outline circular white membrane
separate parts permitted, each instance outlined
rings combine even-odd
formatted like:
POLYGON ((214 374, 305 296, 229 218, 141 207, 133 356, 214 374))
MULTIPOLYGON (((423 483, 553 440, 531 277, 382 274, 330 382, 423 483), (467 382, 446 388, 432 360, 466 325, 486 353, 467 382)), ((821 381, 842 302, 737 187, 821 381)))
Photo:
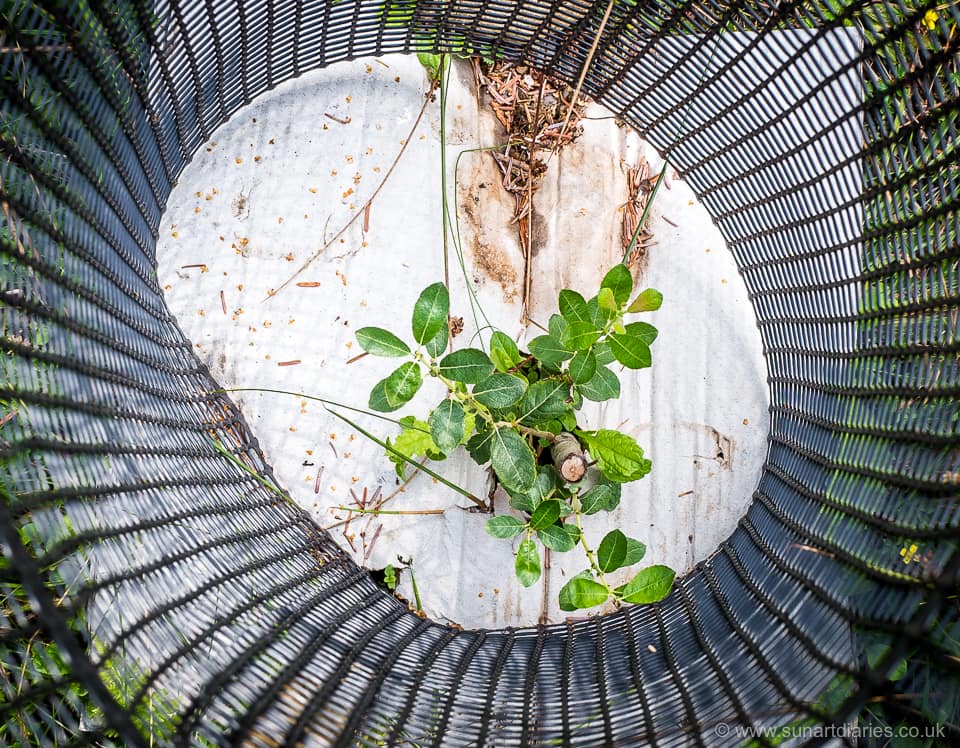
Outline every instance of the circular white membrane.
MULTIPOLYGON (((197 153, 170 196, 158 246, 159 276, 170 310, 222 386, 287 389, 365 409, 371 387, 398 365, 396 359, 360 358, 353 331, 364 326, 386 327, 409 340, 412 305, 423 287, 444 278, 438 103, 431 103, 416 131, 409 137, 427 91, 426 75, 415 58, 393 56, 339 64, 279 86, 236 114, 197 153), (361 209, 386 176, 407 137, 407 148, 366 213, 361 209)), ((667 180, 655 198, 648 226, 656 239, 635 273, 638 288, 657 287, 666 299, 660 311, 642 317, 660 328, 649 370, 619 370, 622 398, 584 408, 581 423, 630 432, 653 462, 651 475, 625 487, 619 509, 587 518, 584 529, 594 545, 614 526, 648 545, 643 564, 667 564, 682 573, 710 554, 731 533, 748 506, 766 453, 768 394, 760 338, 743 283, 717 229, 691 191, 669 168, 667 180)), ((360 563, 373 568, 410 561, 423 609, 432 618, 471 627, 503 627, 562 621, 556 594, 568 578, 588 566, 581 550, 555 554, 540 583, 524 589, 513 576, 517 542, 493 539, 482 528, 489 515, 467 510, 470 502, 422 473, 402 486, 384 450, 324 410, 320 403, 293 396, 255 392, 234 392, 283 488, 360 563), (378 493, 385 511, 419 513, 363 515, 342 510, 378 493)), ((590 106, 582 137, 552 160, 538 194, 531 318, 545 326, 561 288, 571 287, 590 297, 621 253, 621 208, 628 196, 624 166, 644 155, 656 170, 662 163, 653 150, 597 106, 590 106)), ((456 345, 466 347, 477 329, 465 286, 470 282, 492 324, 521 341, 542 333, 520 325, 524 264, 512 218, 514 199, 501 186, 502 175, 488 153, 461 153, 503 141, 492 114, 478 105, 470 66, 458 61, 450 87, 447 134, 450 197, 456 188, 465 273, 451 245, 448 258, 453 313, 465 321, 456 345)), ((460 453, 430 467, 483 497, 489 489, 489 474, 460 453)), ((425 416, 443 393, 431 380, 399 415, 425 416)), ((398 426, 362 414, 342 411, 380 438, 395 437, 398 426)), ((412 601, 411 573, 403 571, 400 592, 412 601)), ((631 570, 620 570, 611 581, 626 582, 631 570)), ((511 511, 502 499, 496 511, 511 511)))

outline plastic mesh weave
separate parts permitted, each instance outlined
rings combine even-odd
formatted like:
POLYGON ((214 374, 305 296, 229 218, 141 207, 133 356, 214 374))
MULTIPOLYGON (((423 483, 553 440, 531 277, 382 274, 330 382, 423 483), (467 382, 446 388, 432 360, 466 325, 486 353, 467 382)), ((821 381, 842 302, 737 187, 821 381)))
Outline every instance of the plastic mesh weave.
POLYGON ((872 736, 862 744, 884 744, 882 728, 935 728, 941 745, 960 740, 958 566, 960 459, 958 136, 960 9, 951 2, 685 2, 613 0, 584 88, 665 152, 697 192, 723 232, 745 279, 763 338, 771 390, 770 450, 750 510, 728 541, 680 582, 665 602, 565 625, 518 630, 460 632, 416 617, 373 584, 312 522, 214 450, 213 435, 257 471, 270 475, 241 416, 201 365, 166 310, 155 274, 154 249, 161 212, 177 175, 212 130, 259 93, 308 70, 355 57, 429 47, 503 55, 575 81, 583 68, 609 2, 342 0, 1 1, 0 6, 0 269, 4 391, 0 405, 0 586, 0 745, 310 744, 323 745, 740 745, 749 739, 736 729, 782 726, 816 740, 845 722, 872 736), (789 118, 775 104, 785 81, 816 87, 856 80, 859 95, 789 118), (744 72, 736 60, 762 47, 767 68, 744 72), (854 133, 854 151, 837 150, 838 136, 854 133))

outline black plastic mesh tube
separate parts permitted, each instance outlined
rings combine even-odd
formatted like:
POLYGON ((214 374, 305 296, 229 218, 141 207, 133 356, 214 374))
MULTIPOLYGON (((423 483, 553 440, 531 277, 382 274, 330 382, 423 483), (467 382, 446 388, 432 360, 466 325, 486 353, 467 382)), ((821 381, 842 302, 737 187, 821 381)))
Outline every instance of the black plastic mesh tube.
POLYGON ((502 55, 575 82, 584 67, 609 2, 346 0, 1 1, 0 10, 0 258, 3 392, 0 402, 0 745, 144 745, 527 746, 742 745, 750 729, 782 728, 753 739, 763 746, 788 738, 883 746, 891 735, 929 737, 940 746, 960 741, 960 609, 957 605, 960 526, 960 276, 958 139, 960 7, 945 2, 686 2, 615 0, 583 87, 664 152, 693 187, 721 230, 745 280, 764 345, 771 402, 769 450, 749 511, 729 538, 661 603, 556 626, 500 631, 459 631, 416 617, 375 585, 309 518, 217 452, 214 437, 268 481, 273 479, 241 415, 196 357, 164 305, 154 255, 160 215, 179 172, 214 129, 257 95, 302 72, 361 56, 431 48, 502 55), (808 92, 784 106, 785 90, 808 92))

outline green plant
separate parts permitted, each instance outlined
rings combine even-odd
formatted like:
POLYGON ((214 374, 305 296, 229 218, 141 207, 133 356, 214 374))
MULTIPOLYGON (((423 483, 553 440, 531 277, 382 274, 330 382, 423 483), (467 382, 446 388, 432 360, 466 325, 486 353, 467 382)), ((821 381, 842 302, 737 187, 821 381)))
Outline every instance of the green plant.
MULTIPOLYGON (((0 688, 7 694, 16 694, 20 703, 8 711, 0 708, 0 744, 26 746, 58 745, 67 740, 71 730, 83 724, 92 729, 102 729, 105 737, 114 741, 120 736, 103 725, 103 714, 84 686, 72 676, 69 656, 43 629, 38 611, 28 592, 18 579, 13 561, 4 554, 0 559, 0 589, 4 590, 0 611, 1 620, 19 620, 25 633, 32 631, 27 639, 10 637, 0 644, 0 688)), ((69 622, 74 630, 86 637, 100 677, 110 696, 121 706, 129 709, 133 723, 150 743, 171 735, 178 719, 179 705, 177 698, 162 689, 150 688, 135 702, 132 697, 146 680, 146 676, 122 650, 103 658, 106 646, 92 634, 83 607, 72 612, 69 622)), ((77 533, 68 511, 61 505, 44 519, 30 512, 24 513, 17 527, 20 543, 31 555, 42 556, 50 543, 75 537, 77 533)), ((64 605, 71 594, 72 585, 65 582, 56 567, 48 571, 49 591, 57 591, 56 606, 64 605)), ((1 498, 7 502, 12 498, 4 482, 0 482, 1 498)))
MULTIPOLYGON (((433 35, 415 46, 431 85, 427 100, 440 89, 441 178, 444 282, 424 288, 414 307, 412 324, 413 346, 384 328, 364 327, 356 335, 365 353, 407 359, 372 389, 368 411, 328 399, 280 390, 251 389, 289 394, 322 402, 329 413, 384 449, 403 479, 407 463, 489 511, 489 504, 425 466, 426 459, 441 460, 462 446, 480 466, 489 464, 520 516, 494 517, 487 524, 487 532, 499 538, 523 537, 514 563, 519 581, 528 587, 541 578, 543 551, 566 552, 582 546, 589 565, 560 589, 560 607, 565 610, 591 608, 613 599, 614 604, 654 602, 670 592, 675 572, 661 565, 643 569, 625 584, 613 586, 605 575, 640 562, 646 546, 616 530, 606 533, 594 550, 584 534, 583 517, 618 507, 622 484, 642 478, 651 468, 641 448, 630 436, 610 429, 582 429, 575 416, 585 400, 604 401, 620 397, 620 379, 607 367, 616 362, 634 370, 649 366, 657 328, 642 322, 624 322, 625 315, 659 309, 663 297, 651 288, 633 298, 633 279, 626 266, 620 263, 607 273, 596 296, 588 300, 570 288, 562 291, 545 333, 529 342, 530 352, 521 352, 512 338, 493 328, 473 292, 466 268, 457 225, 456 194, 451 205, 447 198, 445 119, 446 93, 451 68, 449 54, 436 54, 433 35), (448 251, 452 244, 464 277, 478 334, 493 330, 488 342, 454 351, 451 346, 448 251), (426 378, 435 378, 447 387, 443 399, 423 420, 410 415, 395 420, 382 414, 399 410, 417 394, 426 378), (384 441, 343 414, 341 409, 365 413, 400 425, 400 435, 384 441)), ((386 25, 409 25, 412 17, 393 17, 386 11, 386 25)), ((501 147, 467 149, 458 155, 454 175, 462 155, 501 147)), ((386 6, 398 13, 409 5, 399 1, 386 6)))
POLYGON ((389 564, 384 568, 383 573, 384 583, 388 590, 395 593, 398 583, 397 571, 392 564, 389 564))
MULTIPOLYGON (((952 744, 946 726, 955 722, 960 702, 956 689, 948 688, 934 674, 944 675, 943 663, 931 659, 931 652, 909 646, 900 657, 886 662, 895 639, 888 633, 856 626, 852 628, 854 646, 861 666, 885 669, 886 688, 866 703, 858 713, 857 722, 862 735, 883 736, 882 745, 892 748, 935 748, 952 744)), ((762 745, 782 746, 821 723, 822 715, 834 715, 857 690, 857 681, 848 673, 839 673, 825 685, 818 698, 809 705, 811 713, 765 731, 762 741, 756 738, 745 741, 741 748, 756 748, 762 745)), ((947 615, 932 627, 939 635, 939 644, 950 658, 960 651, 959 627, 947 615)))
POLYGON ((675 573, 664 566, 649 566, 626 584, 614 588, 605 575, 640 562, 646 546, 615 529, 607 533, 594 550, 584 534, 583 518, 619 506, 622 484, 640 480, 652 467, 638 443, 628 435, 611 429, 587 430, 577 424, 576 413, 586 400, 603 401, 618 398, 621 382, 609 366, 615 362, 633 370, 651 366, 650 346, 657 336, 656 328, 645 322, 624 322, 625 315, 657 310, 663 298, 655 289, 647 289, 633 298, 633 278, 622 263, 606 273, 598 293, 589 300, 570 288, 559 292, 559 311, 549 319, 548 332, 531 340, 525 353, 504 332, 493 331, 488 351, 468 347, 448 353, 450 296, 441 282, 425 288, 414 305, 411 326, 413 345, 382 327, 363 327, 356 332, 357 342, 368 354, 407 359, 371 389, 369 408, 381 412, 395 412, 413 399, 427 377, 441 381, 447 392, 423 421, 409 416, 399 421, 403 431, 386 447, 402 478, 406 464, 421 456, 439 462, 462 446, 479 466, 490 465, 518 515, 501 515, 489 519, 485 528, 492 536, 505 539, 523 536, 516 556, 515 573, 523 586, 533 585, 541 575, 541 548, 565 553, 580 545, 590 566, 567 583, 559 593, 562 610, 588 609, 609 601, 641 603, 662 599, 670 590, 675 573))

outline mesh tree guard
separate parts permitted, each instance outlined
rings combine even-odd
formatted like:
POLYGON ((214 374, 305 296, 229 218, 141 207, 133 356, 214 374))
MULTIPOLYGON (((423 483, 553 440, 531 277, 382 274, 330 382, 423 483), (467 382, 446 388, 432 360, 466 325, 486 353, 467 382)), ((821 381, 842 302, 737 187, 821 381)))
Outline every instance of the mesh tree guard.
POLYGON ((243 419, 197 359, 166 310, 155 276, 154 249, 161 212, 176 176, 213 129, 259 93, 307 70, 347 59, 423 46, 492 51, 576 81, 609 2, 205 0, 38 2, 3 0, 0 16, 0 201, 4 395, 0 412, 2 585, 0 616, 0 744, 495 745, 740 745, 749 739, 743 729, 785 725, 813 741, 836 734, 854 718, 866 744, 884 743, 883 727, 935 728, 941 745, 960 739, 958 565, 960 420, 957 124, 960 9, 935 2, 613 2, 584 88, 670 155, 721 227, 746 281, 765 345, 771 396, 769 454, 749 512, 726 543, 682 580, 664 603, 564 625, 518 630, 460 632, 416 617, 373 584, 311 521, 215 451, 213 434, 253 469, 270 474, 243 419), (814 42, 839 49, 855 37, 862 51, 837 69, 863 82, 860 103, 842 102, 804 125, 789 153, 764 102, 782 79, 815 77, 814 42), (770 71, 754 78, 727 75, 734 59, 762 42, 771 45, 770 71), (856 156, 831 157, 835 132, 845 126, 862 135, 856 156), (833 176, 853 170, 855 199, 833 176), (806 156, 825 153, 830 170, 806 156))

